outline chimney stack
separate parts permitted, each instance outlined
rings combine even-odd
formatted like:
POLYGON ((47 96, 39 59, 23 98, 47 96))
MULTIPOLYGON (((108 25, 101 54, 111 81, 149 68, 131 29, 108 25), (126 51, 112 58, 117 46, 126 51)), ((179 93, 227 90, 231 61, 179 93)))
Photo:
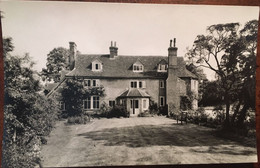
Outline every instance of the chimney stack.
POLYGON ((177 65, 177 52, 178 48, 176 46, 176 38, 173 39, 175 40, 170 40, 170 47, 168 49, 168 61, 169 67, 172 67, 177 65), (173 45, 172 47, 172 43, 173 41, 173 45))
POLYGON ((75 64, 75 60, 77 52, 77 44, 76 46, 75 42, 69 42, 70 47, 69 54, 69 62, 68 60, 69 64, 69 69, 72 70, 74 69, 75 64))
POLYGON ((118 48, 116 47, 116 43, 115 41, 113 46, 113 41, 111 41, 111 46, 109 47, 110 51, 110 58, 112 58, 112 59, 116 56, 118 55, 118 48))

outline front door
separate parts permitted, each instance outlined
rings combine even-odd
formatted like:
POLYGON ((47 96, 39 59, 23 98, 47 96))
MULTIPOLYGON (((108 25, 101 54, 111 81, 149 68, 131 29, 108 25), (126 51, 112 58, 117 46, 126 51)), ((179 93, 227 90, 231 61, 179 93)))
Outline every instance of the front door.
POLYGON ((130 102, 131 103, 130 108, 130 116, 137 116, 139 113, 139 100, 137 99, 131 99, 130 102))

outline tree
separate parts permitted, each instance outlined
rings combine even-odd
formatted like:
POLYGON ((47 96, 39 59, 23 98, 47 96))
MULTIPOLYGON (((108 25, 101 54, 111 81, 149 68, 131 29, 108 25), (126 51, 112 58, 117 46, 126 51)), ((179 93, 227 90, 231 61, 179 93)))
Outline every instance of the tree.
POLYGON ((79 116, 83 114, 84 114, 83 103, 83 101, 92 95, 97 95, 101 97, 103 97, 105 91, 103 86, 97 87, 89 87, 85 88, 83 84, 83 80, 81 79, 74 78, 72 79, 67 79, 65 83, 65 86, 63 87, 61 95, 64 102, 66 106, 66 111, 69 117, 70 116, 79 116))
POLYGON ((47 67, 46 69, 42 69, 42 76, 46 78, 49 81, 53 80, 52 79, 56 82, 58 82, 60 79, 60 72, 67 69, 68 71, 68 64, 69 50, 65 48, 61 47, 57 47, 59 48, 55 48, 51 51, 49 53, 47 56, 47 60, 46 67, 47 67))
POLYGON ((56 117, 57 112, 60 111, 57 108, 58 106, 56 102, 47 98, 39 93, 41 88, 38 81, 34 78, 34 71, 32 70, 33 62, 32 63, 28 54, 22 57, 17 56, 13 56, 9 53, 14 49, 11 38, 3 38, 4 46, 5 86, 4 125, 2 165, 4 167, 34 167, 36 163, 40 163, 40 157, 39 155, 41 143, 45 141, 44 136, 48 135, 53 127, 56 117))
MULTIPOLYGON (((208 35, 198 35, 194 42, 193 46, 186 55, 190 60, 198 66, 204 67, 209 69, 215 72, 220 85, 220 92, 224 99, 225 107, 225 126, 229 128, 230 122, 230 105, 235 97, 237 97, 237 92, 241 87, 241 80, 244 76, 242 71, 246 68, 242 66, 241 62, 245 63, 243 60, 247 54, 248 43, 243 33, 248 32, 245 34, 253 34, 257 32, 256 29, 252 30, 256 26, 250 26, 246 25, 239 33, 239 23, 230 23, 226 24, 220 24, 209 26, 207 29, 208 35)), ((251 40, 256 42, 255 39, 250 38, 251 40)), ((246 66, 251 66, 243 64, 246 66)))

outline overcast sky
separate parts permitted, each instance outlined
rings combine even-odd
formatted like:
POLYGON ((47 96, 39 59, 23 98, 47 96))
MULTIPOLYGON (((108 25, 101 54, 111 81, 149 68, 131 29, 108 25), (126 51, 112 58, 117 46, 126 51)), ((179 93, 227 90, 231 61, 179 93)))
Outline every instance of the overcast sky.
MULTIPOLYGON (((69 2, 30 2, 0 1, 0 10, 4 12, 2 20, 2 29, 4 37, 12 36, 15 49, 14 54, 23 55, 27 51, 36 63, 35 69, 39 71, 45 67, 47 55, 54 47, 62 47, 69 48, 69 41, 74 41, 77 45, 78 50, 82 53, 87 54, 105 54, 109 53, 110 40, 116 41, 119 49, 119 55, 160 55, 167 56, 170 39, 177 38, 178 56, 183 56, 186 52, 186 48, 192 46, 194 40, 198 34, 205 34, 207 26, 214 24, 236 22, 243 24, 252 19, 258 19, 259 7, 224 6, 172 5, 145 4, 101 3, 69 2)), ((212 78, 214 73, 207 72, 208 78, 212 78)))

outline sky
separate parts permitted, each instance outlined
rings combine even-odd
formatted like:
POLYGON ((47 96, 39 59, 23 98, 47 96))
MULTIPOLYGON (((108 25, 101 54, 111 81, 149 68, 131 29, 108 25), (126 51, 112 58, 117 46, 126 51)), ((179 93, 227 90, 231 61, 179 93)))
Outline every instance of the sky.
MULTIPOLYGON (((137 4, 115 3, 72 2, 68 2, 6 1, 0 1, 0 10, 3 11, 2 25, 3 37, 12 37, 15 48, 13 54, 18 55, 23 55, 28 52, 32 58, 36 63, 34 69, 39 71, 46 66, 47 54, 53 49, 57 47, 62 47, 69 48, 69 42, 72 41, 76 43, 79 51, 84 54, 109 54, 110 41, 116 41, 119 55, 158 55, 167 56, 170 39, 176 38, 176 45, 178 48, 178 56, 184 56, 187 51, 187 47, 191 48, 197 35, 206 33, 206 28, 212 24, 238 22, 244 25, 248 20, 258 19, 259 11, 259 7, 235 6, 180 5, 166 4, 137 4)), ((214 79, 214 72, 204 70, 208 79, 214 79)))

